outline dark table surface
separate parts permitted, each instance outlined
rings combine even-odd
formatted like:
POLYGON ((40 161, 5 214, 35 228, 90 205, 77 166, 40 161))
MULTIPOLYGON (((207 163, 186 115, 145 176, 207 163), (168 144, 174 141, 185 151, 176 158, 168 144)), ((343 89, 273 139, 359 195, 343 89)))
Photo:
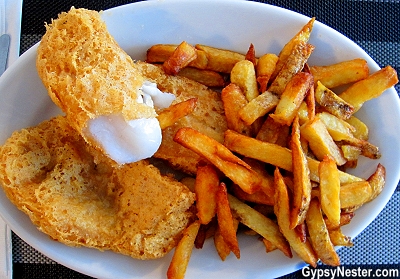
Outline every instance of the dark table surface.
MULTIPOLYGON (((273 1, 256 1, 283 7, 310 16, 314 16, 320 21, 344 34, 364 49, 381 67, 391 65, 400 73, 400 0, 346 0, 334 1, 312 0, 275 0, 273 1)), ((396 190, 388 204, 371 225, 354 239, 354 247, 339 249, 339 254, 344 268, 360 268, 376 270, 393 269, 400 271, 400 232, 398 228, 400 224, 399 210, 400 190, 398 185, 396 190)), ((49 1, 23 0, 21 38, 21 54, 38 41, 44 33, 44 22, 49 22, 61 12, 66 11, 72 6, 101 10, 136 1, 103 0, 99 1, 83 0, 55 0, 49 1)), ((31 247, 13 233, 13 270, 14 278, 91 278, 69 269, 53 261, 31 247)), ((302 273, 299 271, 281 278, 303 278, 302 273)), ((400 93, 400 88, 398 84, 395 89, 400 93)))

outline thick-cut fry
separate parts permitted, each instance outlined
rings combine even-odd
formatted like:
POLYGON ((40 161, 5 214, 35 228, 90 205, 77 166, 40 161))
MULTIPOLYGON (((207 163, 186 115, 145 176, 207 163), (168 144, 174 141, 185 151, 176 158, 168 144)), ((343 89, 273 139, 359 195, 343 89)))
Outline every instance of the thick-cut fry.
POLYGON ((228 200, 226 185, 222 182, 218 188, 217 195, 217 213, 218 227, 221 235, 225 242, 238 259, 240 258, 240 251, 233 219, 230 207, 230 204, 228 200))
POLYGON ((317 85, 315 92, 315 99, 319 105, 321 105, 325 110, 341 119, 348 119, 354 112, 354 107, 350 104, 341 99, 337 94, 332 91, 319 81, 318 80, 317 85))
POLYGON ((200 227, 200 222, 196 221, 191 224, 184 230, 183 235, 176 248, 168 269, 167 274, 167 279, 183 279, 189 262, 196 237, 200 227))
POLYGON ((209 87, 223 87, 225 83, 225 81, 221 74, 217 73, 218 72, 208 70, 200 69, 193 67, 185 67, 179 71, 178 75, 181 76, 194 80, 209 87))
POLYGON ((324 222, 320 207, 320 203, 316 198, 310 201, 310 206, 307 213, 306 220, 307 225, 309 234, 309 238, 315 251, 320 259, 323 263, 332 266, 336 266, 340 265, 340 260, 329 237, 329 233, 324 222))
POLYGON ((358 58, 352 60, 344 61, 334 64, 323 66, 311 66, 310 69, 314 77, 315 83, 320 82, 328 88, 333 88, 337 87, 341 85, 349 84, 367 78, 369 74, 369 68, 366 60, 358 58))
POLYGON ((307 212, 308 208, 311 198, 311 189, 310 172, 306 156, 303 151, 300 140, 300 133, 299 120, 297 116, 293 123, 292 130, 292 134, 291 138, 290 145, 292 152, 292 159, 293 181, 293 198, 292 209, 290 213, 290 229, 293 229, 304 222, 307 212))
POLYGON ((257 82, 258 82, 260 87, 259 91, 262 93, 266 91, 268 83, 275 69, 277 63, 279 59, 278 56, 272 53, 269 53, 262 55, 258 60, 256 67, 257 82))
POLYGON ((306 94, 313 85, 313 79, 312 75, 304 72, 300 72, 295 74, 287 84, 282 93, 279 101, 274 112, 270 116, 277 122, 289 126, 292 122, 298 111, 298 110, 306 95, 306 94))
MULTIPOLYGON (((146 61, 146 62, 151 63, 162 63, 166 61, 172 54, 174 52, 178 45, 164 44, 157 44, 152 46, 147 50, 146 61)), ((190 62, 188 66, 193 67, 200 69, 205 69, 208 63, 208 60, 205 52, 200 50, 196 49, 197 57, 191 62, 190 62)))
POLYGON ((338 228, 333 230, 329 230, 329 236, 331 241, 334 246, 343 246, 352 247, 353 245, 353 241, 352 243, 351 237, 347 236, 343 234, 341 229, 340 227, 338 228))
POLYGON ((290 213, 289 198, 287 188, 278 168, 276 168, 274 173, 275 185, 275 198, 274 211, 277 218, 278 224, 281 231, 289 243, 291 248, 298 254, 300 258, 306 262, 316 268, 317 260, 318 260, 313 250, 309 241, 302 242, 302 239, 298 237, 297 231, 290 229, 290 213))
POLYGON ((250 101, 257 97, 259 94, 256 78, 256 75, 254 65, 251 61, 247 60, 241 60, 235 64, 231 71, 230 76, 230 81, 235 84, 239 86, 242 90, 247 100, 250 101))
POLYGON ((227 50, 221 49, 216 48, 204 45, 198 44, 195 46, 197 50, 205 51, 208 61, 208 65, 207 63, 206 69, 224 73, 230 73, 233 67, 237 62, 245 59, 245 55, 235 52, 227 50))
POLYGON ((179 73, 179 71, 189 65, 189 63, 196 59, 197 55, 197 53, 195 47, 189 44, 185 41, 183 41, 174 51, 170 57, 163 63, 163 68, 166 73, 171 75, 175 75, 179 73))
POLYGON ((288 257, 292 257, 290 247, 285 238, 280 231, 278 225, 270 219, 263 215, 259 212, 242 202, 235 197, 228 194, 228 197, 233 215, 243 224, 250 228, 256 232, 269 241, 280 250, 288 257))
POLYGON ((268 116, 266 120, 265 120, 257 134, 256 139, 267 142, 277 144, 281 146, 286 147, 288 143, 288 140, 290 132, 290 128, 289 126, 278 123, 272 118, 268 116))
POLYGON ((273 205, 274 201, 273 196, 272 197, 265 194, 264 191, 260 190, 252 194, 249 194, 245 192, 238 186, 234 184, 233 186, 232 184, 232 190, 235 196, 240 199, 245 201, 257 203, 258 204, 273 205))
POLYGON ((295 46, 292 52, 288 58, 286 62, 268 89, 269 92, 279 95, 281 95, 287 85, 294 75, 301 71, 306 63, 308 59, 315 47, 311 45, 306 43, 301 42, 295 46))
POLYGON ((260 190, 262 182, 262 178, 258 173, 251 169, 251 167, 242 160, 236 156, 226 147, 215 140, 191 128, 182 128, 175 134, 174 141, 175 141, 190 149, 201 156, 207 159, 225 174, 229 178, 235 183, 239 185, 244 191, 250 194, 260 190))
POLYGON ((172 105, 169 107, 165 109, 158 114, 157 118, 160 124, 161 129, 164 129, 172 125, 181 118, 193 112, 197 104, 197 98, 192 98, 185 101, 172 105))
POLYGON ((354 113, 360 109, 364 102, 377 97, 381 95, 385 90, 393 86, 398 83, 398 78, 396 70, 390 66, 386 66, 386 67, 374 73, 365 79, 359 81, 354 84, 338 96, 350 104, 355 108, 354 113))
POLYGON ((279 97, 271 92, 266 91, 254 99, 249 102, 245 107, 240 110, 239 114, 241 118, 248 125, 250 125, 260 117, 264 116, 269 112, 276 107, 279 101, 279 97))
POLYGON ((238 85, 232 83, 222 89, 221 98, 223 102, 225 115, 226 117, 228 128, 243 134, 247 135, 251 135, 251 126, 247 125, 240 117, 239 112, 242 108, 246 106, 248 102, 241 89, 238 85))
POLYGON ((347 162, 340 149, 336 144, 329 133, 324 123, 316 116, 312 121, 309 121, 301 127, 301 134, 309 143, 310 148, 318 159, 321 160, 323 159, 325 155, 330 155, 335 161, 338 166, 342 165, 347 162))
POLYGON ((355 128, 355 131, 353 131, 353 135, 357 138, 362 140, 366 140, 366 142, 369 138, 369 131, 368 126, 355 116, 351 116, 350 118, 346 120, 351 126, 355 128))
POLYGON ((340 191, 340 203, 342 209, 348 209, 357 208, 370 200, 372 195, 372 189, 368 181, 357 182, 347 183, 341 186, 340 191))
POLYGON ((219 187, 219 178, 216 170, 213 165, 206 164, 204 165, 199 165, 197 168, 196 180, 195 185, 196 201, 197 215, 201 224, 208 224, 216 214, 217 201, 216 200, 216 194, 219 187))
POLYGON ((294 37, 289 40, 282 49, 279 54, 279 59, 276 65, 276 68, 271 78, 271 79, 275 79, 275 78, 289 58, 294 48, 299 44, 308 42, 315 20, 315 18, 311 18, 294 37))
POLYGON ((342 226, 349 224, 354 216, 355 215, 354 212, 349 212, 347 213, 341 213, 340 218, 340 224, 338 225, 333 225, 329 219, 325 216, 324 215, 324 220, 328 230, 330 231, 333 230, 340 228, 342 226))
POLYGON ((320 201, 322 210, 330 221, 333 226, 339 226, 340 224, 341 211, 340 202, 340 183, 339 174, 336 163, 333 159, 326 155, 319 165, 320 189, 320 201))
MULTIPOLYGON (((225 133, 224 145, 231 150, 247 157, 253 158, 261 161, 284 169, 288 171, 292 171, 292 157, 291 150, 278 145, 265 142, 245 136, 231 130, 227 130, 225 133)), ((310 171, 310 177, 314 182, 319 182, 318 169, 319 161, 307 157, 310 171)), ((339 173, 341 184, 358 181, 363 181, 365 180, 345 172, 339 171, 339 173)))
POLYGON ((359 147, 347 144, 344 144, 340 146, 340 147, 343 153, 344 158, 348 161, 342 166, 345 168, 353 168, 357 167, 358 161, 358 159, 361 154, 361 148, 359 147))
POLYGON ((384 166, 380 164, 378 164, 376 171, 367 179, 372 189, 372 193, 369 201, 370 201, 376 198, 382 191, 384 187, 386 179, 386 170, 384 166))
MULTIPOLYGON (((221 234, 219 227, 217 227, 217 228, 214 235, 214 244, 218 254, 220 257, 223 262, 227 257, 230 254, 231 250, 225 241, 222 235, 221 234)), ((239 224, 239 222, 237 219, 233 218, 234 226, 236 232, 239 224)))

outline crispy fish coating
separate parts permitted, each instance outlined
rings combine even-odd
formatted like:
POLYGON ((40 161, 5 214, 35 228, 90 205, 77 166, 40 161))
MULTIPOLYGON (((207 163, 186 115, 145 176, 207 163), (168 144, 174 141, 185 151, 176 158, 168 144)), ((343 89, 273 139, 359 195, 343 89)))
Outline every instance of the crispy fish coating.
POLYGON ((191 222, 193 215, 190 208, 196 198, 184 185, 170 177, 161 175, 159 170, 145 160, 117 167, 112 161, 100 152, 89 147, 78 133, 68 123, 65 117, 60 116, 44 122, 35 127, 16 131, 0 149, 0 182, 8 198, 21 210, 28 215, 37 228, 56 240, 71 246, 85 246, 105 250, 110 250, 141 259, 160 258, 175 247, 183 229, 191 222))

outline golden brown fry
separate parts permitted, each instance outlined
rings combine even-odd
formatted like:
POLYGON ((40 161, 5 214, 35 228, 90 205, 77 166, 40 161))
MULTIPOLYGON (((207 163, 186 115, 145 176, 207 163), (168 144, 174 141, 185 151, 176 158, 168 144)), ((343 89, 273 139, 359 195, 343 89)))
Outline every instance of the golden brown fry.
POLYGON ((273 80, 271 85, 268 89, 269 92, 279 95, 284 91, 286 86, 293 77, 295 75, 300 72, 303 68, 305 64, 315 47, 311 45, 306 43, 301 42, 295 46, 292 52, 274 80, 273 80))
POLYGON ((161 129, 164 129, 172 125, 181 118, 193 112, 197 104, 197 98, 192 98, 185 101, 172 105, 169 107, 165 109, 158 114, 157 118, 160 124, 161 129))
POLYGON ((235 218, 237 218, 240 222, 253 230, 269 241, 280 250, 288 257, 292 257, 290 247, 285 238, 280 231, 278 225, 270 219, 254 209, 239 200, 235 197, 228 194, 228 197, 232 212, 235 218))
POLYGON ((241 60, 235 64, 231 71, 230 76, 230 81, 235 84, 239 86, 242 90, 247 100, 250 101, 257 97, 259 94, 256 78, 255 68, 252 62, 248 60, 241 60))
POLYGON ((195 47, 198 50, 204 51, 207 57, 208 61, 206 69, 224 73, 230 73, 233 67, 237 62, 245 59, 245 55, 235 52, 227 50, 221 49, 216 48, 204 45, 197 44, 195 47))
POLYGON ((354 137, 359 138, 357 139, 365 140, 367 141, 369 137, 369 131, 368 126, 359 119, 354 116, 351 116, 350 118, 346 120, 355 130, 353 132, 354 137))
POLYGON ((333 159, 328 156, 325 156, 319 165, 320 189, 320 201, 322 210, 330 221, 333 226, 339 226, 340 224, 341 211, 340 202, 340 183, 339 174, 336 163, 333 159))
POLYGON ((315 66, 309 67, 314 77, 315 83, 320 82, 328 88, 334 88, 338 86, 347 84, 359 81, 368 77, 369 73, 369 69, 366 60, 358 58, 352 60, 344 61, 337 63, 325 66, 315 66))
POLYGON ((346 102, 337 95, 318 80, 317 85, 315 92, 315 98, 316 102, 320 105, 327 111, 341 119, 348 119, 354 112, 354 107, 350 104, 346 102))
POLYGON ((277 249, 278 248, 271 243, 271 242, 264 238, 262 238, 262 240, 266 248, 266 252, 268 253, 273 251, 277 249))
POLYGON ((345 236, 342 232, 340 227, 338 228, 333 230, 329 230, 329 236, 333 245, 336 246, 343 246, 352 247, 353 245, 353 243, 350 236, 345 236))
POLYGON ((276 68, 271 78, 271 79, 275 79, 275 78, 289 58, 294 48, 299 44, 308 42, 309 38, 312 31, 313 25, 315 21, 315 18, 311 18, 294 37, 289 40, 282 49, 280 53, 279 54, 279 59, 276 65, 276 68))
POLYGON ((290 126, 299 109, 300 106, 309 90, 313 85, 313 79, 312 75, 304 72, 300 72, 295 74, 287 84, 282 93, 279 101, 274 112, 270 115, 276 122, 290 126))
POLYGON ((216 198, 216 194, 219 187, 219 178, 216 170, 213 165, 207 164, 203 165, 199 165, 197 168, 197 172, 195 185, 196 201, 197 215, 201 224, 208 224, 216 214, 216 209, 217 205, 216 198))
POLYGON ((235 196, 240 199, 245 201, 257 203, 258 204, 273 205, 274 202, 273 197, 267 195, 261 190, 258 191, 252 194, 249 194, 245 192, 238 186, 234 184, 233 186, 232 184, 232 190, 235 196))
POLYGON ((367 179, 372 189, 372 193, 369 200, 370 201, 376 198, 382 191, 385 185, 386 177, 386 170, 384 166, 382 164, 378 164, 376 171, 367 179))
POLYGON ((253 44, 251 43, 247 52, 245 56, 245 59, 251 62, 252 62, 253 66, 256 66, 257 62, 257 60, 255 54, 255 49, 253 44))
POLYGON ((189 63, 196 59, 197 55, 197 53, 195 47, 189 44, 185 41, 183 41, 174 51, 170 57, 163 63, 163 68, 166 73, 171 75, 175 75, 179 73, 179 71, 189 65, 189 63))
POLYGON ((352 145, 344 144, 340 146, 340 147, 343 153, 344 158, 348 161, 342 166, 346 169, 347 168, 356 168, 358 163, 358 159, 361 154, 361 148, 352 145))
POLYGON ((196 221, 191 224, 183 231, 183 235, 181 239, 175 249, 174 254, 170 263, 167 273, 167 279, 183 279, 185 275, 187 267, 189 262, 196 237, 200 227, 200 222, 196 221))
POLYGON ((398 83, 398 78, 396 70, 390 66, 386 66, 386 67, 374 73, 365 79, 359 81, 354 84, 338 96, 352 105, 354 108, 354 113, 360 109, 364 102, 377 97, 381 95, 385 90, 393 86, 398 83))
POLYGON ((297 231, 290 229, 290 213, 289 198, 287 188, 278 168, 276 168, 274 173, 275 185, 275 198, 274 211, 277 218, 278 223, 280 230, 285 237, 289 243, 291 248, 295 251, 302 260, 314 267, 316 267, 317 261, 318 260, 313 250, 309 241, 302 242, 302 239, 298 237, 297 231))
POLYGON ((279 59, 278 56, 272 53, 267 53, 260 57, 258 60, 256 67, 257 82, 259 83, 260 89, 259 91, 262 93, 266 91, 268 83, 275 69, 277 63, 279 59))
POLYGON ((245 97, 239 85, 232 83, 222 89, 221 98, 223 102, 225 114, 227 122, 228 128, 243 134, 247 135, 251 135, 251 126, 247 125, 240 117, 239 112, 242 108, 246 106, 248 102, 245 97))
POLYGON ((260 117, 264 116, 275 108, 279 101, 278 96, 272 93, 266 91, 249 102, 246 106, 239 111, 240 116, 247 125, 251 125, 260 117))
POLYGON ((316 199, 311 200, 309 209, 306 217, 306 221, 311 242, 315 252, 317 253, 317 255, 323 263, 332 266, 336 266, 340 265, 340 260, 329 237, 329 233, 324 222, 320 207, 320 202, 316 199))
POLYGON ((311 189, 310 172, 306 156, 303 151, 300 140, 300 133, 299 120, 297 116, 293 123, 292 130, 292 134, 291 138, 290 145, 292 152, 293 187, 293 198, 292 209, 290 213, 290 224, 289 228, 293 229, 304 222, 307 212, 311 198, 311 189))
POLYGON ((337 225, 333 225, 329 219, 325 216, 324 215, 324 220, 328 230, 330 231, 333 230, 340 228, 342 226, 349 224, 354 216, 355 215, 354 212, 350 212, 346 213, 341 213, 340 218, 340 223, 337 227, 337 225))
POLYGON ((214 71, 200 69, 193 67, 185 67, 179 71, 178 75, 181 76, 191 79, 205 85, 209 87, 223 87, 225 83, 225 81, 223 77, 218 73, 214 71))
POLYGON ((330 155, 335 161, 338 166, 342 165, 347 162, 340 149, 336 144, 329 133, 324 123, 317 116, 311 121, 309 121, 301 127, 301 134, 309 143, 310 148, 318 159, 321 160, 323 159, 325 155, 330 155))
MULTIPOLYGON (((245 136, 231 130, 227 130, 225 133, 224 145, 231 150, 248 157, 279 167, 288 171, 292 171, 292 157, 291 150, 278 145, 265 142, 245 136)), ((310 171, 310 177, 314 182, 319 182, 318 169, 319 161, 307 157, 310 171)), ((341 184, 358 181, 364 181, 363 179, 341 171, 339 171, 341 184)))
MULTIPOLYGON (((214 235, 214 244, 218 254, 220 257, 223 262, 229 254, 230 254, 231 250, 225 241, 221 234, 219 227, 217 227, 217 228, 214 235)), ((239 226, 239 221, 234 218, 233 219, 234 224, 234 228, 237 232, 238 224, 239 226)))
POLYGON ((221 235, 225 242, 238 259, 240 258, 240 250, 236 234, 236 230, 233 219, 230 207, 230 204, 228 200, 226 185, 222 182, 218 188, 217 195, 217 213, 218 227, 221 235))
POLYGON ((372 189, 368 181, 362 181, 358 182, 347 183, 341 186, 340 191, 340 203, 342 209, 351 209, 359 207, 370 200, 372 195, 372 189))
POLYGON ((180 128, 175 135, 174 140, 182 145, 207 159, 225 174, 229 178, 235 183, 239 185, 244 191, 251 194, 259 190, 263 182, 262 179, 258 173, 251 169, 251 167, 242 160, 236 156, 226 147, 215 140, 191 128, 180 128))

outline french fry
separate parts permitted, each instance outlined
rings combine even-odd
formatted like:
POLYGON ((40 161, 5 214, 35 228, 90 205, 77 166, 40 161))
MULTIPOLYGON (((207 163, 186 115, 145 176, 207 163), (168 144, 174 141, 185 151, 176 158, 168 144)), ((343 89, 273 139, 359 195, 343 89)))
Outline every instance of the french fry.
POLYGON ((278 123, 272 118, 271 117, 267 117, 267 118, 262 125, 256 136, 256 139, 267 142, 277 144, 281 146, 286 147, 287 145, 290 132, 290 128, 289 126, 278 123))
POLYGON ((378 164, 376 171, 367 179, 372 189, 372 193, 369 200, 370 201, 376 198, 382 191, 385 185, 386 179, 386 171, 385 167, 381 164, 378 164))
MULTIPOLYGON (((227 130, 225 133, 224 145, 231 150, 245 156, 273 165, 291 172, 292 170, 292 157, 291 150, 278 145, 265 142, 249 137, 240 134, 231 130, 227 130)), ((318 169, 319 161, 307 157, 310 171, 310 177, 314 182, 319 182, 318 169)), ((365 181, 361 178, 341 171, 339 173, 341 184, 358 181, 365 181)))
POLYGON ((171 261, 169 267, 167 271, 167 279, 183 279, 185 275, 187 267, 189 262, 196 237, 200 227, 200 222, 196 221, 191 224, 183 231, 183 235, 181 239, 176 247, 171 261))
POLYGON ((267 86, 274 71, 277 63, 279 59, 278 56, 272 53, 269 53, 262 55, 258 60, 256 67, 256 71, 257 81, 259 83, 260 89, 261 94, 267 90, 267 86))
POLYGON ((259 190, 263 182, 261 177, 247 164, 242 160, 236 156, 226 147, 215 140, 191 128, 180 128, 175 135, 174 140, 182 145, 207 159, 225 174, 229 178, 235 183, 239 185, 244 191, 251 194, 259 190))
POLYGON ((223 87, 225 83, 225 81, 223 77, 218 73, 214 71, 200 69, 193 67, 185 67, 179 71, 178 75, 181 76, 191 79, 209 87, 223 87))
POLYGON ((284 91, 286 86, 293 77, 295 75, 300 72, 303 68, 305 64, 315 47, 307 43, 301 42, 295 46, 284 65, 280 70, 278 74, 274 80, 273 80, 271 85, 268 89, 269 92, 279 95, 284 91))
POLYGON ((266 248, 266 252, 268 253, 273 251, 277 249, 278 248, 271 243, 271 242, 264 238, 262 240, 266 248))
POLYGON ((352 243, 351 237, 347 236, 343 234, 341 228, 336 228, 338 229, 330 230, 329 231, 329 236, 331 241, 334 246, 343 246, 352 247, 353 245, 353 241, 352 243))
POLYGON ((239 220, 240 222, 253 230, 269 241, 280 250, 288 257, 292 257, 290 247, 285 238, 280 231, 278 225, 270 219, 254 209, 242 202, 232 195, 228 194, 228 197, 233 216, 239 220))
POLYGON ((265 91, 254 99, 252 100, 244 107, 238 112, 242 120, 248 125, 253 124, 258 118, 263 116, 275 108, 279 101, 278 96, 272 93, 265 91))
POLYGON ((356 59, 348 60, 333 64, 324 66, 311 66, 310 69, 314 77, 315 83, 320 82, 328 88, 333 88, 337 87, 341 85, 349 84, 367 78, 369 74, 369 68, 365 59, 356 58, 356 59))
POLYGON ((222 89, 221 98, 223 102, 226 119, 228 128, 243 134, 247 135, 251 135, 251 126, 247 125, 240 117, 239 112, 242 108, 246 106, 248 102, 245 97, 242 90, 237 84, 231 83, 222 89))
MULTIPOLYGON (((151 63, 164 63, 172 54, 177 47, 179 45, 163 44, 157 44, 152 46, 147 50, 146 61, 146 62, 151 63)), ((188 66, 193 67, 200 69, 205 69, 208 63, 208 60, 205 52, 197 49, 196 48, 197 58, 190 62, 188 66)))
POLYGON ((315 18, 311 18, 302 28, 297 34, 288 41, 282 49, 279 54, 279 59, 276 65, 276 68, 271 78, 271 79, 275 79, 278 74, 282 68, 289 58, 293 50, 298 44, 303 43, 307 43, 310 37, 313 27, 314 21, 315 23, 315 18))
MULTIPOLYGON (((230 254, 231 250, 225 241, 221 234, 219 227, 217 227, 217 228, 214 235, 214 244, 218 254, 220 257, 223 262, 227 257, 230 254)), ((235 232, 237 230, 239 223, 234 217, 233 220, 235 232)))
POLYGON ((252 62, 253 66, 256 66, 257 62, 257 59, 255 55, 255 49, 253 44, 251 43, 247 52, 245 56, 245 60, 247 60, 251 62, 252 62))
POLYGON ((174 51, 170 57, 163 63, 163 68, 166 73, 171 75, 175 75, 179 73, 179 71, 189 65, 189 63, 196 59, 197 55, 197 53, 195 47, 189 44, 185 41, 183 41, 174 51))
POLYGON ((325 110, 341 119, 348 119, 354 112, 354 107, 350 104, 346 102, 337 95, 318 80, 317 85, 315 92, 315 99, 318 104, 322 106, 325 110))
POLYGON ((290 213, 289 198, 287 188, 278 168, 276 168, 274 173, 275 185, 275 196, 274 211, 278 222, 279 228, 289 243, 291 248, 295 251, 298 256, 307 263, 316 268, 317 260, 318 260, 313 250, 309 241, 302 242, 302 239, 298 237, 298 235, 294 229, 290 229, 290 213))
POLYGON ((304 72, 300 72, 295 74, 287 84, 282 93, 279 101, 274 112, 270 116, 277 122, 289 126, 292 122, 297 113, 299 108, 305 97, 307 92, 313 85, 313 80, 312 75, 304 72))
POLYGON ((193 112, 197 104, 197 98, 192 98, 185 101, 172 105, 169 107, 163 110, 158 114, 157 118, 160 124, 161 129, 164 129, 172 125, 181 118, 193 112))
POLYGON ((319 165, 320 189, 320 201, 322 210, 330 221, 333 226, 339 226, 340 224, 341 211, 340 202, 340 182, 338 169, 336 164, 334 160, 326 155, 319 165))
POLYGON ((347 122, 353 127, 356 129, 353 131, 353 135, 357 138, 362 140, 366 140, 367 141, 369 137, 369 130, 368 126, 359 119, 353 115, 348 119, 345 121, 347 122))
POLYGON ((251 61, 247 60, 241 60, 235 64, 231 71, 230 76, 230 81, 235 84, 239 86, 242 90, 247 100, 250 101, 257 97, 259 94, 256 78, 256 75, 254 65, 251 61))
POLYGON ((318 257, 325 264, 332 266, 336 266, 340 265, 340 260, 329 237, 329 233, 327 229, 322 215, 319 201, 316 198, 310 201, 310 206, 307 213, 306 220, 307 225, 309 234, 309 238, 316 253, 318 257))
POLYGON ((372 193, 372 189, 368 181, 361 181, 359 182, 347 183, 341 186, 340 191, 340 204, 342 209, 352 209, 357 208, 367 202, 371 200, 372 193))
POLYGON ((340 147, 343 153, 343 155, 347 162, 342 166, 345 168, 356 168, 358 163, 358 159, 361 154, 361 148, 360 148, 356 146, 345 144, 344 144, 340 146, 340 147))
POLYGON ((264 191, 260 190, 252 194, 249 194, 245 192, 238 186, 234 184, 233 186, 232 184, 232 190, 235 196, 242 200, 259 204, 272 205, 274 204, 273 195, 272 197, 265 194, 264 191))
POLYGON ((240 250, 236 234, 236 232, 228 198, 227 193, 226 185, 222 182, 218 188, 217 195, 216 194, 217 202, 217 213, 218 227, 221 235, 225 242, 233 253, 239 260, 240 256, 240 250))
POLYGON ((336 144, 329 133, 324 123, 316 116, 312 121, 309 121, 301 127, 301 134, 309 143, 310 148, 318 159, 321 160, 328 154, 334 159, 337 165, 342 165, 347 162, 340 149, 336 144))
POLYGON ((340 216, 340 223, 339 225, 335 224, 335 225, 325 216, 324 215, 324 220, 328 230, 331 231, 335 230, 341 227, 342 226, 349 224, 354 216, 355 215, 354 212, 349 212, 347 213, 341 213, 340 216))
POLYGON ((366 78, 355 83, 345 91, 338 96, 349 103, 354 107, 354 113, 360 109, 364 102, 377 97, 381 95, 385 90, 393 86, 398 83, 398 77, 396 71, 390 66, 386 66, 386 67, 374 73, 366 78))
POLYGON ((230 73, 233 67, 237 62, 245 59, 245 55, 235 52, 227 50, 221 49, 216 48, 204 45, 197 44, 195 47, 198 50, 204 51, 208 60, 207 64, 206 69, 224 73, 230 73))
POLYGON ((303 151, 300 141, 300 134, 299 121, 297 116, 293 123, 291 140, 290 145, 292 152, 293 187, 293 199, 292 208, 290 214, 290 224, 289 228, 293 229, 304 222, 307 212, 311 198, 311 189, 310 172, 306 156, 303 151))
POLYGON ((216 197, 219 186, 219 178, 216 170, 213 165, 207 164, 203 165, 199 165, 197 168, 196 180, 195 185, 196 201, 197 215, 201 224, 208 224, 216 214, 217 201, 216 197))

